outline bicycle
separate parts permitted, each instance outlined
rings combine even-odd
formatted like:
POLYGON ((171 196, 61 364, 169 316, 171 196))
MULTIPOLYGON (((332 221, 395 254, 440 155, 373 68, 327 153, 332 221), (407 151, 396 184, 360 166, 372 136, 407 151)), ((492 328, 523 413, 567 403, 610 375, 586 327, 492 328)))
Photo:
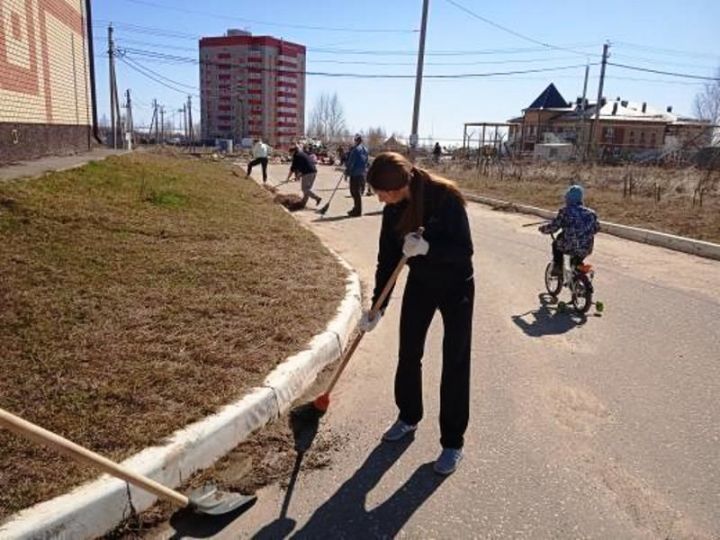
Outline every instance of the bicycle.
MULTIPOLYGON (((571 302, 577 312, 584 314, 588 312, 593 303, 594 289, 593 285, 594 271, 593 266, 564 253, 563 258, 562 272, 559 276, 553 272, 555 263, 551 260, 545 268, 545 284, 547 292, 554 297, 557 298, 563 287, 567 287, 571 293, 571 302)), ((559 301, 558 306, 558 311, 564 311, 567 306, 565 302, 559 301)), ((604 308, 603 303, 598 301, 595 305, 598 312, 602 312, 604 308)), ((551 239, 555 240, 555 233, 550 233, 551 239)))

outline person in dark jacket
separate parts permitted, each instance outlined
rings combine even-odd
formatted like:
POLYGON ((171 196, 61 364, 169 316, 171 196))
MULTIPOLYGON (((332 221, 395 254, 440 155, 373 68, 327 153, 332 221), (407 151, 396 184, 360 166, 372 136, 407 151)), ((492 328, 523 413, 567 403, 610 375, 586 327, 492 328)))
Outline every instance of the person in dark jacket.
POLYGON ((362 136, 356 135, 354 140, 355 144, 349 152, 347 158, 345 172, 350 181, 350 190, 354 203, 353 207, 347 214, 352 217, 358 217, 362 215, 362 197, 364 189, 368 164, 368 151, 362 143, 362 136))
POLYGON ((288 182, 293 175, 300 175, 301 179, 301 188, 303 195, 300 206, 305 207, 309 198, 315 199, 316 206, 323 200, 311 190, 317 174, 317 168, 308 155, 296 146, 291 146, 290 151, 292 156, 292 160, 286 182, 288 182))
MULTIPOLYGON (((473 247, 464 198, 455 183, 413 166, 402 154, 387 152, 376 157, 366 177, 381 202, 385 203, 380 236, 373 302, 377 299, 396 266, 404 255, 408 258, 409 270, 401 307, 399 356, 395 379, 395 399, 399 412, 398 420, 382 435, 385 441, 397 441, 414 432, 423 415, 421 364, 427 332, 436 311, 440 311, 444 328, 442 371, 440 394, 440 426, 442 451, 434 466, 436 473, 447 475, 454 472, 461 458, 465 432, 469 418, 470 372, 472 321, 474 300, 473 247)), ((373 330, 387 305, 387 299, 379 314, 371 320, 365 311, 359 327, 365 331, 373 330)))
POLYGON ((552 244, 553 262, 553 275, 562 276, 563 254, 571 255, 571 264, 576 265, 581 264, 585 258, 592 253, 594 245, 594 237, 600 228, 596 213, 591 209, 584 206, 583 201, 584 191, 580 185, 574 184, 567 189, 565 196, 566 206, 560 209, 552 221, 539 227, 540 232, 544 234, 550 234, 562 229, 561 233, 556 237, 552 244))
POLYGON ((432 152, 433 156, 433 160, 435 163, 439 163, 442 154, 442 150, 440 145, 438 141, 435 144, 432 152))

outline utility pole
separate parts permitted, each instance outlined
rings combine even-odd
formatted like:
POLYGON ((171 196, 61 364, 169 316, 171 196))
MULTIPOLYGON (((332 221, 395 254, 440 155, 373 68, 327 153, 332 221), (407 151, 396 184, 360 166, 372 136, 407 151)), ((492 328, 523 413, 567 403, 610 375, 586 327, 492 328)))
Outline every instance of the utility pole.
POLYGON ((583 160, 584 160, 585 137, 586 105, 587 88, 589 77, 589 63, 586 64, 583 91, 580 106, 580 127, 577 131, 576 148, 583 160))
POLYGON ((183 136, 183 137, 186 141, 187 137, 187 124, 186 109, 186 105, 184 102, 183 105, 182 109, 178 109, 178 112, 182 112, 183 116, 182 120, 183 136))
POLYGON ((165 137, 164 130, 165 126, 164 121, 164 106, 160 106, 160 135, 159 144, 164 144, 164 135, 165 137))
POLYGON ((191 97, 192 96, 188 95, 187 107, 188 121, 188 139, 191 147, 195 145, 193 143, 194 139, 192 119, 192 104, 191 97))
POLYGON ((126 91, 126 122, 125 129, 127 141, 127 149, 132 151, 132 145, 134 128, 133 124, 132 107, 131 100, 130 91, 128 88, 126 91))
POLYGON ((159 105, 156 99, 154 99, 154 107, 155 135, 154 139, 156 146, 160 141, 160 135, 159 112, 159 105))
POLYGON ((418 141, 418 130, 420 103, 422 84, 426 32, 429 0, 423 0, 422 16, 420 34, 418 55, 416 80, 412 124, 411 132, 409 141, 410 145, 410 159, 414 162, 416 156, 418 141))
POLYGON ((586 147, 589 150, 592 146, 595 135, 596 127, 599 122, 600 110, 602 106, 602 97, 606 67, 607 63, 610 44, 607 41, 603 46, 603 50, 600 75, 598 87, 598 94, 596 108, 593 121, 591 127, 589 136, 586 147))
POLYGON ((157 134, 158 126, 157 122, 158 118, 157 109, 157 103, 156 99, 153 99, 152 108, 153 106, 153 114, 149 128, 148 137, 153 137, 153 128, 155 132, 155 136, 154 139, 157 144, 157 134))
POLYGON ((110 97, 111 119, 111 132, 113 148, 117 150, 117 133, 120 120, 118 98, 117 93, 114 56, 113 28, 111 24, 108 27, 108 44, 109 66, 109 85, 110 97))

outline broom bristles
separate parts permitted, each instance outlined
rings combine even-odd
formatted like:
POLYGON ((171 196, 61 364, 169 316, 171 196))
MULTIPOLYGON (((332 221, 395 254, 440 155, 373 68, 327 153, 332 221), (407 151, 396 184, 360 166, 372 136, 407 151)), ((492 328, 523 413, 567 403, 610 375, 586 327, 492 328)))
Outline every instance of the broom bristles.
POLYGON ((330 400, 328 394, 322 394, 314 400, 313 404, 319 411, 326 412, 329 406, 330 400))

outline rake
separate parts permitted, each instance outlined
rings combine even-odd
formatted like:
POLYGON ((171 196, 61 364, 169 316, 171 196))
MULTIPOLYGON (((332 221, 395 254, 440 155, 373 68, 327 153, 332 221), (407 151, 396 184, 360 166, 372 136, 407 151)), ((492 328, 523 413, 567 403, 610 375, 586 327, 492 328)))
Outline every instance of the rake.
MULTIPOLYGON (((324 415, 330 405, 330 394, 364 336, 366 332, 360 331, 355 337, 347 349, 340 364, 336 369, 329 384, 324 392, 312 401, 299 406, 292 410, 290 416, 290 422, 296 441, 296 450, 303 452, 308 449, 318 428, 319 419, 324 415)), ((397 265, 371 310, 369 314, 371 321, 378 314, 385 300, 394 286, 408 258, 403 256, 397 265)))
POLYGON ((344 171, 340 177, 335 187, 332 192, 330 197, 328 201, 324 206, 316 211, 322 216, 326 214, 329 208, 334 196, 338 189, 345 175, 344 171))

